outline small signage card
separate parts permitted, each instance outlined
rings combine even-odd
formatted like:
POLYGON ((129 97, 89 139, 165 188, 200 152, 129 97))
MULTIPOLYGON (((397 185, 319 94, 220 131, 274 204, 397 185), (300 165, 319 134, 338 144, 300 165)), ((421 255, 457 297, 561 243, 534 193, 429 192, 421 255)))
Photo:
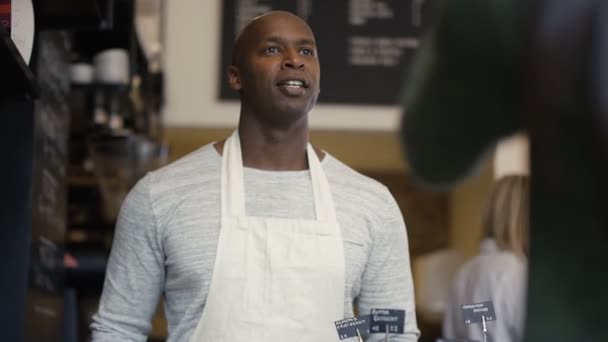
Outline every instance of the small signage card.
POLYGON ((358 332, 363 338, 369 334, 369 315, 358 317, 353 317, 341 320, 335 322, 336 329, 340 340, 344 340, 344 339, 358 336, 358 332))
POLYGON ((496 320, 496 316, 493 303, 490 301, 478 303, 462 305, 462 310, 465 324, 482 323, 482 315, 486 322, 488 321, 492 321, 496 320))
POLYGON ((370 333, 378 333, 382 332, 386 333, 403 334, 404 332, 405 314, 405 310, 385 309, 372 309, 370 317, 370 333))
POLYGON ((480 342, 476 340, 462 339, 454 339, 440 338, 435 341, 437 342, 480 342))

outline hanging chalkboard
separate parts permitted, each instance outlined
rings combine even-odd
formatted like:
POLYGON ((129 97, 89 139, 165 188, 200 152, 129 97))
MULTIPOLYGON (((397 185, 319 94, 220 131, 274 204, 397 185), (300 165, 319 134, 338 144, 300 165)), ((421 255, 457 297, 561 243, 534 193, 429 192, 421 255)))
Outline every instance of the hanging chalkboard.
POLYGON ((33 167, 32 186, 32 219, 30 256, 29 283, 27 299, 26 339, 32 341, 43 341, 60 340, 63 320, 63 256, 66 225, 66 166, 69 119, 68 95, 69 89, 69 36, 61 32, 41 31, 38 38, 35 69, 40 87, 40 98, 35 104, 33 167))
POLYGON ((270 10, 285 10, 296 14, 308 22, 315 34, 321 63, 321 87, 320 102, 350 104, 393 104, 397 102, 407 70, 415 52, 422 34, 433 17, 435 0, 359 0, 337 1, 314 0, 223 0, 222 48, 222 66, 219 79, 220 99, 235 99, 239 96, 227 86, 225 73, 230 62, 233 43, 237 33, 255 16, 270 10))

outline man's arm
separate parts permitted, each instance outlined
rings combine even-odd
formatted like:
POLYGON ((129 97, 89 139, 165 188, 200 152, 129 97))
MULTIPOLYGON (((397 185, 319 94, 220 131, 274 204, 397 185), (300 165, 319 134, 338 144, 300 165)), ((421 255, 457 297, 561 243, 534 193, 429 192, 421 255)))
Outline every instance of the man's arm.
POLYGON ((148 175, 137 184, 129 194, 123 203, 118 219, 112 248, 107 267, 103 291, 98 312, 94 315, 91 327, 94 342, 146 341, 151 327, 151 318, 155 311, 165 281, 164 260, 161 244, 161 238, 157 231, 155 216, 150 199, 149 186, 151 175, 148 175))
MULTIPOLYGON (((420 334, 417 325, 415 311, 415 302, 406 229, 401 213, 394 199, 387 190, 387 201, 382 212, 379 212, 381 222, 377 222, 378 226, 373 228, 373 243, 364 273, 362 277, 361 289, 358 303, 359 315, 369 314, 371 309, 376 308, 401 309, 406 311, 406 321, 403 335, 391 335, 391 341, 408 342, 416 342, 420 334)), ((368 342, 383 341, 384 334, 372 334, 367 340, 368 342)))

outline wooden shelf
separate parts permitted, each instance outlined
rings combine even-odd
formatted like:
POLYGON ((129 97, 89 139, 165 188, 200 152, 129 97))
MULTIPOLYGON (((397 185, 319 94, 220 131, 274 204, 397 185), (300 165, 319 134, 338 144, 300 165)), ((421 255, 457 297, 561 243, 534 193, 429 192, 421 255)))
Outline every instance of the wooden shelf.
POLYGON ((66 178, 68 186, 87 187, 98 187, 98 182, 93 172, 85 169, 79 166, 73 165, 69 165, 67 169, 67 174, 66 178))
POLYGON ((103 84, 99 83, 87 84, 83 84, 71 83, 71 91, 94 92, 99 92, 121 94, 127 94, 131 89, 129 84, 103 84))
POLYGON ((13 97, 25 97, 29 96, 33 98, 38 97, 39 93, 39 86, 33 73, 27 65, 12 40, 9 34, 4 28, 0 26, 0 68, 2 75, 2 91, 0 97, 2 99, 13 97))
MULTIPOLYGON (((70 165, 68 166, 66 179, 68 187, 100 187, 99 180, 98 180, 95 175, 92 171, 87 171, 80 167, 70 165)), ((122 183, 120 179, 116 178, 106 178, 105 180, 106 184, 111 185, 119 185, 122 183)))
POLYGON ((84 176, 86 175, 80 176, 71 176, 71 175, 67 177, 67 185, 69 186, 86 187, 97 187, 98 183, 95 177, 91 175, 92 176, 84 176))

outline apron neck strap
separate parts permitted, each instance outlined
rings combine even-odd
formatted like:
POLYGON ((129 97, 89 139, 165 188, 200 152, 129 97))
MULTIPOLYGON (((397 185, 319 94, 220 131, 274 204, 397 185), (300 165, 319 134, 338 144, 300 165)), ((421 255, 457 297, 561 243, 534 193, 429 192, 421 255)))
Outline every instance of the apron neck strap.
MULTIPOLYGON (((222 157, 221 186, 221 211, 222 217, 230 216, 237 217, 246 217, 245 201, 244 177, 240 139, 236 129, 226 141, 224 145, 222 157)), ((328 182, 319 160, 312 146, 308 143, 307 150, 307 155, 313 191, 315 212, 317 220, 322 221, 337 222, 336 218, 335 209, 328 182)))
POLYGON ((322 221, 337 222, 334 204, 328 181, 315 151, 310 143, 307 146, 307 152, 309 169, 313 191, 315 210, 317 220, 322 221))

